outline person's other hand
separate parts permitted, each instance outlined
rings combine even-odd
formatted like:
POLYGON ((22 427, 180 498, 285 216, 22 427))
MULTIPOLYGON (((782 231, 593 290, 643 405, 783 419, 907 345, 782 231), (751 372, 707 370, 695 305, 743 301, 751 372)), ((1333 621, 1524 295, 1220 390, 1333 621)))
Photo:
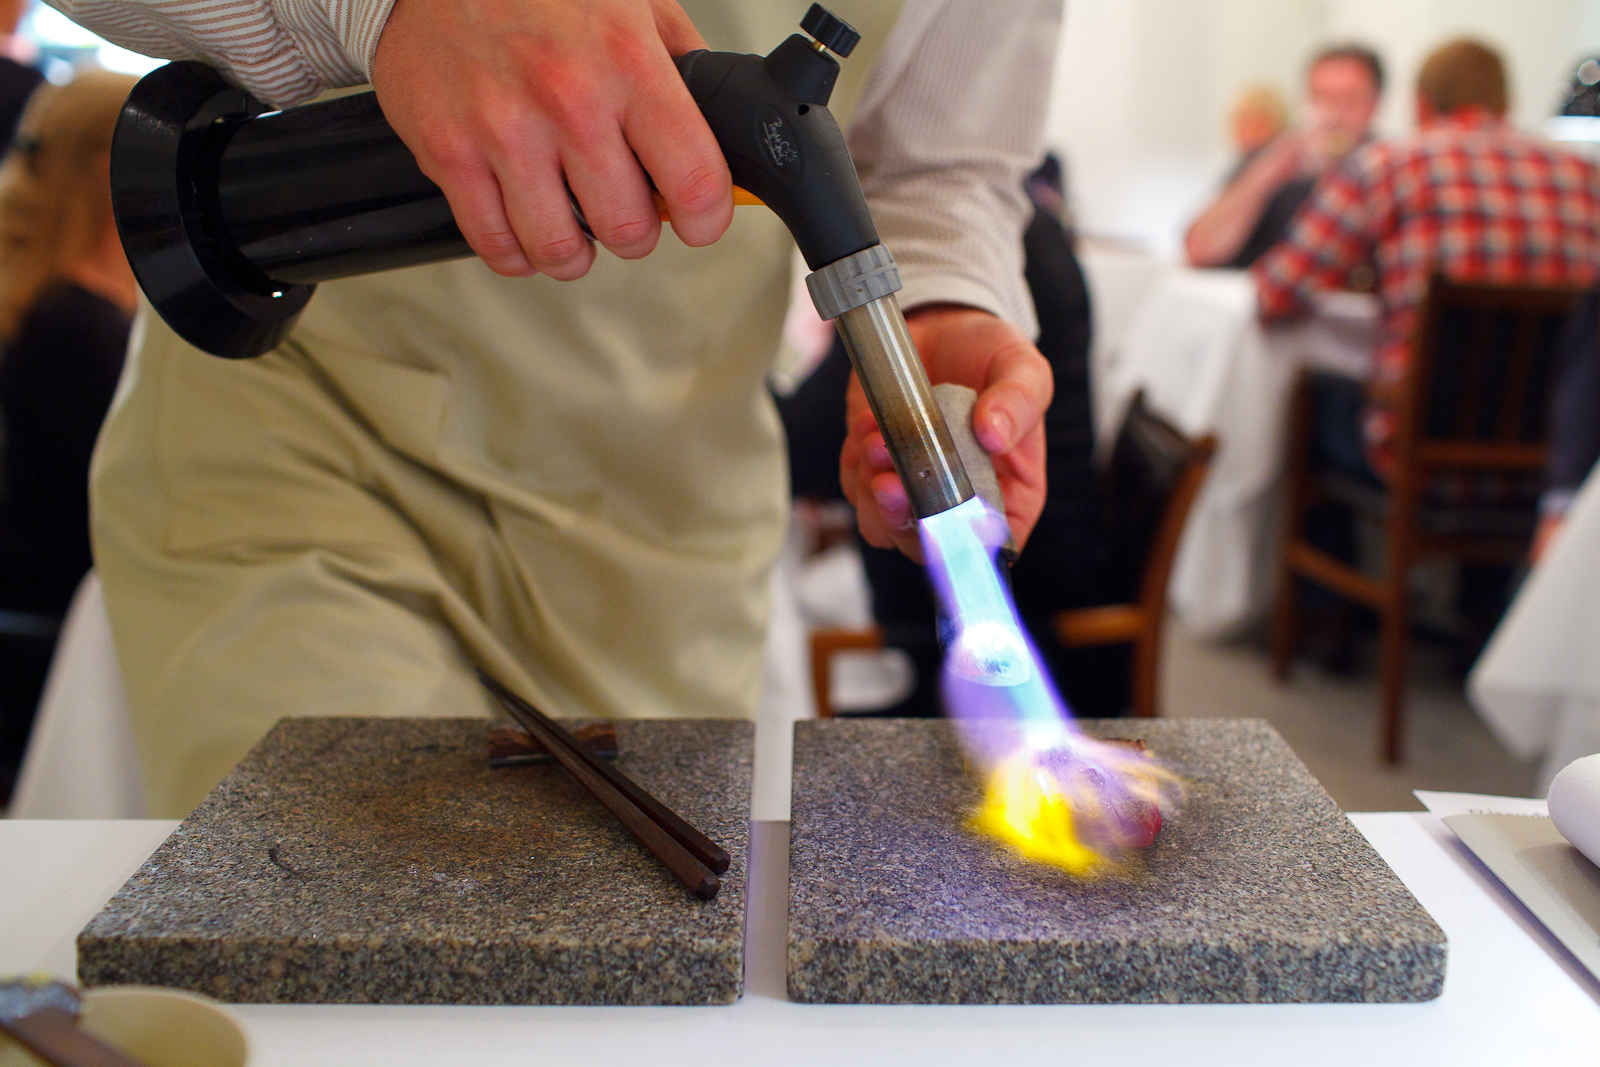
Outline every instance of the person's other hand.
POLYGON ((731 180, 724 157, 671 59, 706 44, 675 0, 397 0, 388 18, 375 54, 371 77, 382 109, 427 176, 442 187, 465 238, 497 273, 516 276, 541 272, 566 281, 586 274, 596 253, 575 220, 563 180, 577 198, 598 241, 621 258, 640 258, 655 248, 661 229, 646 173, 666 201, 677 236, 689 246, 706 246, 721 237, 732 218, 731 180))
POLYGON ((1273 190, 1308 173, 1314 159, 1313 134, 1304 130, 1289 130, 1274 139, 1247 168, 1251 180, 1266 188, 1273 190))
MULTIPOLYGON (((994 461, 1006 507, 1006 516, 1018 549, 1022 549, 1043 507, 1046 490, 1043 416, 1054 392, 1050 366, 1036 347, 1015 327, 985 311, 963 306, 931 305, 915 309, 906 315, 911 335, 932 384, 957 383, 979 392, 972 414, 976 437, 994 461)), ((847 395, 847 436, 841 455, 841 482, 847 497, 856 509, 862 535, 868 543, 881 548, 897 547, 920 563, 922 554, 911 506, 859 383, 853 373, 847 395)))
POLYGON ((1305 131, 1302 165, 1304 175, 1319 174, 1340 160, 1358 145, 1359 138, 1343 127, 1332 125, 1320 125, 1305 131))

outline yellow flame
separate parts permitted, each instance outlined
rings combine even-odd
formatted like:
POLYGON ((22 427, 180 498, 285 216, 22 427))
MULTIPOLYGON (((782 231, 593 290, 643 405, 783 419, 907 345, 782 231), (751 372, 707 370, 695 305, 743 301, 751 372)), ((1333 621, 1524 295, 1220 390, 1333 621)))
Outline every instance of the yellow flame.
POLYGON ((1180 780, 1145 755, 1079 736, 1067 754, 1046 755, 1024 746, 999 762, 990 774, 985 799, 973 817, 974 826, 1029 859, 1057 866, 1079 876, 1099 875, 1115 868, 1131 827, 1124 824, 1132 805, 1146 804, 1168 810, 1178 790, 1180 780))
POLYGON ((1080 841, 1074 831, 1073 805, 1051 772, 1035 764, 1033 753, 1024 750, 999 763, 990 777, 986 799, 974 817, 976 825, 981 830, 1005 842, 1027 858, 1055 865, 1081 875, 1092 873, 1105 862, 1099 854, 1080 841))

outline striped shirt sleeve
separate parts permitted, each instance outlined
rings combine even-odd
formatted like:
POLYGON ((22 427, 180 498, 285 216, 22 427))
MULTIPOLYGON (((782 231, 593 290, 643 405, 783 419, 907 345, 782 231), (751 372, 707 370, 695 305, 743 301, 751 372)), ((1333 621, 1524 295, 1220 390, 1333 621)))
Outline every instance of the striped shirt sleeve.
POLYGON ((177 0, 45 0, 63 14, 116 44, 145 55, 173 59, 200 59, 228 72, 239 84, 274 107, 302 102, 329 88, 368 82, 377 42, 394 0, 177 0))
POLYGON ((935 302, 963 303, 988 310, 1035 337, 1038 325, 1023 273, 1022 235, 1033 210, 1022 183, 1042 157, 1042 133, 1062 10, 1062 0, 909 0, 870 78, 847 139, 881 238, 896 258, 905 287, 899 296, 904 307, 935 302))

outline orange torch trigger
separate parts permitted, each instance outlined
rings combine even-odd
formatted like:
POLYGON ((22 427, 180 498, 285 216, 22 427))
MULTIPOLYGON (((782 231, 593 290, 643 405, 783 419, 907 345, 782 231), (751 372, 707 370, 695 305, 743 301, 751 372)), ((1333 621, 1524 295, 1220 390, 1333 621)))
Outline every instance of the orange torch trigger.
MULTIPOLYGON (((578 201, 569 188, 568 193, 569 201, 576 220, 585 237, 592 241, 596 240, 578 201)), ((738 186, 733 186, 733 201, 736 206, 749 205, 764 206, 764 202, 753 194, 738 186)), ((652 190, 652 196, 658 211, 660 219, 664 222, 671 222, 667 204, 659 192, 652 190)))
MULTIPOLYGON (((764 206, 764 202, 753 194, 738 186, 733 186, 733 201, 736 206, 764 206)), ((667 205, 660 193, 652 191, 652 195, 662 221, 670 223, 671 219, 667 205)))

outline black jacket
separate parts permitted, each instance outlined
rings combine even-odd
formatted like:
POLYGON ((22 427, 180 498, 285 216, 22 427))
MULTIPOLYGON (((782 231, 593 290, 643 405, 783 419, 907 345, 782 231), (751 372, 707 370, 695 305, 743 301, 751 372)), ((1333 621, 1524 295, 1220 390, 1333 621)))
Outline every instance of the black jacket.
POLYGON ((0 355, 0 418, 3 422, 4 449, 0 467, 0 609, 62 616, 79 581, 92 565, 89 536, 88 475, 91 454, 121 371, 130 323, 129 316, 111 303, 76 286, 62 285, 47 291, 30 312, 19 333, 0 355))

